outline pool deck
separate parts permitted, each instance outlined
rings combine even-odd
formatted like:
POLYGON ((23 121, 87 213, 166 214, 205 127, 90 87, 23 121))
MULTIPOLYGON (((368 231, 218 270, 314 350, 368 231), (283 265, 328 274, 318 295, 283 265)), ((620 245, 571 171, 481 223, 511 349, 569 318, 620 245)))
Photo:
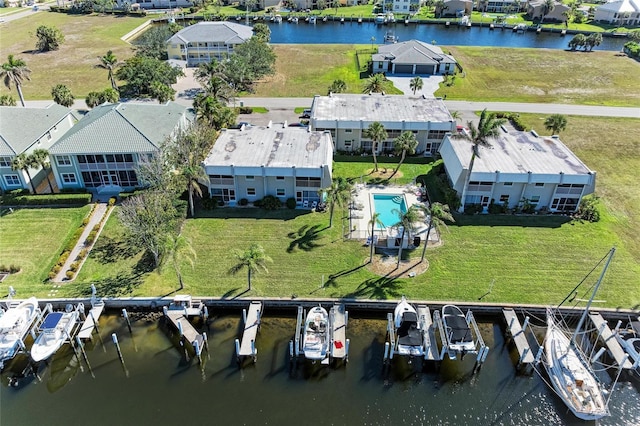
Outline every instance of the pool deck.
MULTIPOLYGON (((405 197, 407 207, 414 205, 426 205, 420 199, 421 195, 420 188, 414 185, 396 186, 374 185, 357 184, 352 192, 352 208, 350 211, 350 224, 352 231, 350 235, 352 239, 359 239, 366 242, 370 235, 370 221, 374 210, 372 196, 374 194, 398 195, 402 193, 405 197)), ((432 228, 429 239, 429 245, 439 241, 439 237, 436 230, 432 228)), ((388 228, 380 231, 376 230, 375 234, 381 239, 385 238, 391 230, 388 228)), ((423 222, 423 226, 418 227, 418 234, 423 238, 426 236, 427 222, 423 222)))

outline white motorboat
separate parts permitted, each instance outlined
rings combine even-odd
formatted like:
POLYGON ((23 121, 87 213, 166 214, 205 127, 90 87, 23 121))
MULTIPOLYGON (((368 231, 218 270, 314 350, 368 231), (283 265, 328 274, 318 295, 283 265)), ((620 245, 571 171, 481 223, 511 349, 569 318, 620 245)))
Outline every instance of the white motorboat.
POLYGON ((416 309, 411 304, 407 302, 404 295, 396 307, 394 313, 394 318, 397 337, 396 350, 399 355, 412 356, 424 356, 423 336, 421 324, 419 323, 416 309))
POLYGON ((580 334, 591 304, 612 258, 615 252, 615 248, 610 251, 609 257, 596 284, 578 324, 572 336, 557 322, 551 309, 547 309, 547 331, 544 343, 544 365, 554 390, 576 417, 585 420, 596 420, 609 415, 608 402, 604 396, 604 391, 591 366, 587 356, 582 351, 576 342, 576 336, 580 334))
POLYGON ((18 305, 7 310, 0 318, 0 368, 1 370, 5 362, 12 359, 24 345, 24 339, 30 331, 35 321, 39 314, 39 309, 37 299, 33 297, 22 302, 18 305))
POLYGON ((324 360, 329 354, 329 319, 327 311, 320 306, 313 308, 309 311, 305 321, 304 332, 303 351, 306 358, 313 361, 324 360))
POLYGON ((374 19, 374 22, 377 24, 381 24, 385 23, 386 15, 382 13, 378 13, 374 19))
POLYGON ((639 379, 640 377, 640 316, 638 320, 629 322, 625 328, 617 330, 615 334, 616 339, 628 355, 630 362, 634 365, 634 369, 639 379))
POLYGON ((454 305, 445 305, 442 309, 442 318, 447 342, 448 350, 452 352, 458 352, 463 354, 476 351, 476 344, 473 338, 472 332, 466 317, 458 307, 454 305))
POLYGON ((398 41, 397 37, 395 35, 394 31, 390 30, 388 30, 385 34, 384 38, 384 42, 387 43, 397 43, 398 41))
POLYGON ((71 340, 74 328, 78 323, 80 309, 84 309, 81 303, 76 309, 69 312, 52 312, 47 315, 39 328, 39 333, 30 351, 31 357, 33 361, 38 362, 49 358, 66 342, 71 340))

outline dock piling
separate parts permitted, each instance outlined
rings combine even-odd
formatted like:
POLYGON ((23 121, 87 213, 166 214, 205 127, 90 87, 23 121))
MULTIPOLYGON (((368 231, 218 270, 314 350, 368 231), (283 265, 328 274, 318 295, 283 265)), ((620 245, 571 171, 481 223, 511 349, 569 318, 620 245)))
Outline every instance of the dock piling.
POLYGON ((204 332, 202 333, 203 343, 204 348, 207 352, 207 359, 210 359, 210 354, 208 340, 208 336, 206 332, 204 332))
POLYGON ((91 366, 89 362, 88 357, 84 348, 84 346, 81 340, 77 335, 76 338, 76 342, 79 349, 83 357, 83 359, 93 379, 94 378, 95 380, 95 376, 94 374, 91 366))
POLYGON ((119 358, 126 376, 127 377, 129 377, 129 373, 126 367, 122 353, 120 347, 116 333, 112 333, 112 340, 116 348, 117 352, 119 358))
POLYGON ((126 321, 128 328, 130 334, 133 334, 131 324, 129 318, 128 313, 126 309, 122 309, 122 314, 124 318, 126 321))
POLYGON ((240 363, 240 342, 238 338, 236 338, 235 341, 235 347, 237 362, 240 363))

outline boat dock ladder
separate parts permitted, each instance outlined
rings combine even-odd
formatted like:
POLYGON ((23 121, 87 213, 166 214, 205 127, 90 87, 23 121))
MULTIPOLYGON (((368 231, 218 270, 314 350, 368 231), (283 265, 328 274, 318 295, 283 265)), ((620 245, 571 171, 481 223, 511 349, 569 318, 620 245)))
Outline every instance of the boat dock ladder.
POLYGON ((345 305, 340 303, 335 303, 329 313, 330 341, 330 357, 333 359, 342 359, 348 362, 348 353, 350 341, 346 337, 346 329, 348 321, 348 311, 345 310, 345 305))
POLYGON ((527 338, 526 332, 529 326, 529 317, 526 317, 522 327, 513 308, 503 308, 502 312, 507 325, 507 332, 515 344, 519 357, 517 368, 520 369, 527 373, 532 372, 532 366, 535 360, 535 359, 527 338))
POLYGON ((257 334, 260 328, 261 322, 261 318, 263 310, 263 303, 258 301, 254 301, 250 303, 249 309, 243 309, 242 313, 243 327, 242 340, 235 339, 236 354, 239 365, 243 359, 247 357, 251 357, 254 363, 257 361, 257 349, 255 343, 257 334))
POLYGON ((597 312, 589 312, 589 318, 594 325, 597 331, 598 338, 606 345, 609 352, 619 367, 623 369, 630 369, 635 368, 622 347, 616 339, 612 331, 609 327, 605 319, 597 312))
POLYGON ((191 305, 185 305, 180 309, 176 307, 163 307, 163 312, 165 316, 179 333, 181 346, 186 340, 191 346, 200 363, 202 363, 201 355, 204 349, 208 350, 208 339, 206 333, 200 334, 189 321, 189 316, 206 316, 206 307, 202 304, 198 302, 198 308, 195 308, 191 305))

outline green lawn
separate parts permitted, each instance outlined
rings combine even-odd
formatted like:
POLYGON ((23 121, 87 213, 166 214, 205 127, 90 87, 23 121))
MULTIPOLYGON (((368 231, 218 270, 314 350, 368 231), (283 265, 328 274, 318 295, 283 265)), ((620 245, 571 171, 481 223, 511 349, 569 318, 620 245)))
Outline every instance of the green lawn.
POLYGON ((13 213, 7 214, 8 210, 0 210, 0 265, 8 266, 14 264, 21 268, 21 273, 9 276, 0 286, 0 297, 4 297, 9 286, 13 286, 17 290, 20 297, 27 297, 33 295, 43 296, 52 286, 42 283, 47 279, 48 273, 56 261, 63 247, 81 223, 83 218, 89 213, 90 207, 86 206, 81 208, 15 209, 13 213))

